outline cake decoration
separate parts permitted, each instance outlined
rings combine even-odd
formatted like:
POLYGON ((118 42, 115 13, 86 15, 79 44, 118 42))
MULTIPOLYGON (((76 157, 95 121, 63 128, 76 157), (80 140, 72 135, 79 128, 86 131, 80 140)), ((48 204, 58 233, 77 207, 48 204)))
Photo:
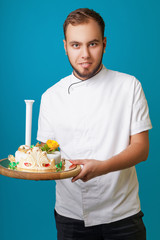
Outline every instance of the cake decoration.
POLYGON ((57 172, 62 170, 63 164, 62 160, 60 163, 56 164, 57 172))
POLYGON ((36 101, 32 100, 24 100, 26 104, 26 122, 25 137, 25 144, 29 146, 31 145, 31 140, 32 124, 32 113, 33 103, 36 101))
POLYGON ((34 102, 34 100, 25 100, 26 106, 26 127, 25 144, 20 146, 19 147, 17 151, 15 152, 15 156, 11 155, 8 156, 9 162, 10 160, 9 168, 13 170, 26 171, 26 170, 31 171, 60 171, 62 170, 65 163, 65 160, 61 159, 61 156, 58 142, 54 140, 49 139, 45 144, 43 143, 38 143, 35 145, 31 145, 31 139, 32 117, 32 106, 34 102))
POLYGON ((15 170, 17 166, 19 163, 18 161, 16 164, 15 159, 15 157, 13 155, 9 155, 8 158, 10 160, 9 167, 10 169, 15 170))
POLYGON ((42 144, 38 143, 34 146, 33 144, 31 147, 25 145, 21 145, 18 149, 15 154, 15 158, 13 155, 9 155, 8 158, 10 161, 9 168, 13 170, 17 169, 18 170, 28 170, 26 169, 33 171, 37 170, 40 171, 49 171, 47 170, 61 171, 65 163, 65 161, 61 159, 61 155, 59 149, 59 145, 56 141, 52 140, 47 140, 46 144, 42 144))
POLYGON ((41 146, 42 151, 46 151, 49 155, 50 154, 56 151, 59 151, 59 144, 54 140, 47 140, 46 144, 42 145, 39 145, 37 142, 37 146, 41 146))
POLYGON ((26 145, 21 145, 15 153, 15 158, 13 155, 9 155, 8 158, 10 162, 9 167, 10 169, 15 170, 15 169, 20 170, 28 170, 26 169, 33 171, 37 170, 40 171, 49 171, 47 170, 61 171, 63 166, 64 166, 65 162, 64 160, 61 160, 61 155, 59 149, 59 145, 56 141, 52 140, 49 140, 45 143, 47 144, 37 143, 35 146, 33 145, 30 147, 26 145))

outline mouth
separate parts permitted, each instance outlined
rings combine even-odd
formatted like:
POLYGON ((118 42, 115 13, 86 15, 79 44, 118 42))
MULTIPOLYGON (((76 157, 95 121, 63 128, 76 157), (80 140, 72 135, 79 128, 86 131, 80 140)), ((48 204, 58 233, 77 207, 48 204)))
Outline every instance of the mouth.
POLYGON ((83 68, 89 68, 90 67, 92 63, 90 62, 83 62, 78 64, 83 68))

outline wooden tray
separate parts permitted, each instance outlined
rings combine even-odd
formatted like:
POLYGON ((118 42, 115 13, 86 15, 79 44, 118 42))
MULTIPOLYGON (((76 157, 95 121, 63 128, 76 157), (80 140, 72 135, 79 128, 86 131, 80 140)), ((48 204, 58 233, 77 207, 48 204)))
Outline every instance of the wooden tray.
POLYGON ((0 174, 6 176, 13 178, 23 179, 30 180, 58 180, 67 178, 71 178, 77 175, 78 175, 81 170, 81 169, 80 165, 75 165, 71 167, 71 163, 68 161, 66 161, 65 168, 63 171, 56 172, 51 170, 46 172, 47 171, 38 171, 32 172, 28 170, 28 171, 23 170, 25 171, 13 170, 8 168, 10 161, 6 158, 0 160, 0 174))

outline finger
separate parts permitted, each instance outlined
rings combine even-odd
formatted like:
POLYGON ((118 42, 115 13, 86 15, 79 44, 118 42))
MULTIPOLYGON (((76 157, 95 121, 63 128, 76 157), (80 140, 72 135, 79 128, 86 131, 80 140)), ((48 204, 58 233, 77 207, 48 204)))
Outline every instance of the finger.
POLYGON ((82 179, 85 175, 81 169, 81 172, 76 176, 72 178, 72 182, 74 182, 78 180, 78 179, 82 179))
POLYGON ((81 178, 79 173, 77 176, 73 177, 71 181, 74 182, 81 178))
POLYGON ((84 165, 85 164, 85 160, 69 160, 72 164, 79 165, 84 165))

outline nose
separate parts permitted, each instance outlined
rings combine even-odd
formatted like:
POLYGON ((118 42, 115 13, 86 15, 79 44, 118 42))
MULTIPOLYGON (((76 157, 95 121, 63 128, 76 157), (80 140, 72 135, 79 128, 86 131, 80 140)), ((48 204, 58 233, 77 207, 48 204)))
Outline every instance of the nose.
POLYGON ((82 51, 82 58, 85 59, 89 58, 90 56, 89 50, 87 46, 83 46, 82 51))

